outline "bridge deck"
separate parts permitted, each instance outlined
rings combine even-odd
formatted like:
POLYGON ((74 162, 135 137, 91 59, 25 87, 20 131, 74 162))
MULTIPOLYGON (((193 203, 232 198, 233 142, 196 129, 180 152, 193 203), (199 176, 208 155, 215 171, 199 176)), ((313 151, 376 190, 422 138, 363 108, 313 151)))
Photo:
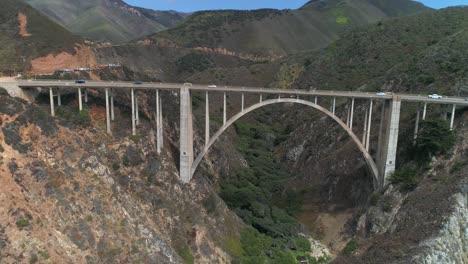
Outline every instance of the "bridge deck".
MULTIPOLYGON (((426 103, 445 104, 468 105, 468 99, 456 97, 446 97, 439 99, 434 99, 430 98, 426 95, 402 94, 388 94, 381 96, 368 92, 344 91, 318 90, 290 90, 270 88, 252 87, 218 86, 200 85, 193 84, 189 88, 190 90, 203 91, 230 92, 265 94, 272 94, 290 96, 298 95, 307 96, 317 96, 354 98, 369 99, 390 99, 394 96, 400 96, 402 101, 419 102, 426 103)), ((102 88, 127 89, 132 88, 140 90, 179 90, 185 84, 169 83, 148 83, 136 84, 132 82, 106 82, 88 81, 83 84, 78 84, 73 81, 42 81, 31 80, 27 81, 9 82, 8 84, 16 85, 23 88, 32 88, 36 87, 49 88, 102 88)))

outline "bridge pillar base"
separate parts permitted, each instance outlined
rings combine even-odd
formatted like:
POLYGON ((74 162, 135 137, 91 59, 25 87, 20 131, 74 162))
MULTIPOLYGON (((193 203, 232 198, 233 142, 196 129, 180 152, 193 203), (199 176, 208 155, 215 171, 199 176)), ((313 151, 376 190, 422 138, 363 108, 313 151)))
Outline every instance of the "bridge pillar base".
POLYGON ((377 160, 379 175, 377 185, 378 189, 382 189, 389 184, 389 178, 396 168, 396 159, 398 140, 399 126, 401 106, 401 98, 396 96, 390 101, 385 101, 383 111, 383 119, 381 125, 381 130, 382 132, 379 136, 379 150, 377 154, 377 160))
POLYGON ((180 101, 180 162, 180 177, 183 182, 188 183, 190 182, 193 162, 193 137, 192 114, 192 109, 191 96, 189 88, 185 87, 181 88, 180 101))

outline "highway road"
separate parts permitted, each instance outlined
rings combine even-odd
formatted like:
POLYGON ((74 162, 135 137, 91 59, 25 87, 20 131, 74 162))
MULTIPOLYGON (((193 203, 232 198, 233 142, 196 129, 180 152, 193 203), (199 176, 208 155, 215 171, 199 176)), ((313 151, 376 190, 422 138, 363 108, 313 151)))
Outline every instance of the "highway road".
MULTIPOLYGON (((395 94, 389 93, 380 96, 375 93, 366 92, 346 91, 318 90, 290 90, 270 88, 254 87, 217 86, 212 85, 187 84, 191 90, 200 91, 233 92, 244 93, 267 94, 271 94, 289 96, 308 96, 331 97, 340 97, 362 99, 391 99, 395 96, 400 96, 402 101, 442 104, 468 105, 468 100, 464 98, 454 97, 444 97, 440 99, 433 99, 428 97, 428 95, 402 94, 395 94)), ((0 82, 17 86, 24 88, 32 88, 36 87, 45 88, 101 88, 124 89, 154 90, 158 89, 163 90, 178 90, 186 84, 178 83, 152 83, 146 82, 139 84, 132 82, 88 81, 83 84, 79 84, 74 81, 40 80, 24 80, 26 81, 4 82, 0 82)))

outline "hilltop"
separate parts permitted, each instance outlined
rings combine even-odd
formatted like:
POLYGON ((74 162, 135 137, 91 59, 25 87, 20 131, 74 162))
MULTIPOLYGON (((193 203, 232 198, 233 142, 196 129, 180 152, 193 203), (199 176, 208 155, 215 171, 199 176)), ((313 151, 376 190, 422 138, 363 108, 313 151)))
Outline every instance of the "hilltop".
POLYGON ((79 37, 72 34, 62 27, 56 24, 46 17, 41 14, 30 6, 20 1, 12 0, 0 0, 2 7, 2 11, 0 14, 0 30, 2 34, 0 34, 0 72, 11 74, 16 72, 20 72, 31 67, 31 61, 36 58, 48 55, 52 53, 57 54, 61 52, 76 53, 75 46, 84 44, 83 40, 79 37))
POLYGON ((265 9, 248 11, 230 10, 196 12, 176 27, 156 34, 151 38, 156 42, 165 45, 173 45, 192 48, 199 47, 214 49, 225 49, 230 52, 274 58, 301 51, 319 49, 338 39, 340 33, 351 28, 376 22, 387 18, 406 15, 428 10, 428 8, 416 2, 408 0, 389 1, 369 0, 329 0, 325 1, 311 1, 298 10, 281 10, 265 9))
POLYGON ((102 41, 106 40, 120 43, 129 41, 173 27, 187 16, 187 14, 171 11, 157 11, 131 6, 120 0, 76 0, 72 1, 54 0, 25 0, 27 2, 47 16, 70 31, 81 36, 96 40, 102 41))

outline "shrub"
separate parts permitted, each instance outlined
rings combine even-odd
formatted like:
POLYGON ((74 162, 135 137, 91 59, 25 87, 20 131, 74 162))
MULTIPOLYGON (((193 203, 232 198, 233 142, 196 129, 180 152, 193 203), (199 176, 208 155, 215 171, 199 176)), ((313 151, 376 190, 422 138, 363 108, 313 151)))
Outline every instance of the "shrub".
POLYGON ((418 134, 418 136, 414 150, 416 159, 420 162, 426 162, 430 161, 431 157, 436 154, 442 154, 447 152, 454 146, 455 142, 455 135, 453 131, 451 131, 449 125, 444 120, 440 120, 431 120, 421 122, 421 128, 418 134))
POLYGON ((376 192, 374 192, 370 197, 370 203, 372 206, 376 206, 377 205, 380 198, 380 194, 376 192))
POLYGON ((17 228, 21 230, 29 226, 30 224, 28 220, 26 219, 21 219, 17 221, 16 224, 17 228))
POLYGON ((416 177, 416 171, 409 169, 404 169, 400 170, 396 170, 390 175, 390 179, 391 183, 395 184, 399 184, 401 188, 401 190, 405 191, 409 191, 414 190, 417 186, 418 183, 416 177))
POLYGON ((460 171, 465 167, 466 163, 461 161, 457 161, 450 169, 450 173, 452 174, 456 173, 460 171))
POLYGON ((345 247, 342 252, 344 255, 348 255, 352 254, 358 250, 359 246, 357 242, 353 239, 354 240, 349 241, 345 247))
POLYGON ((392 197, 393 196, 384 196, 382 206, 382 210, 385 212, 389 212, 393 209, 394 205, 394 201, 392 197))

